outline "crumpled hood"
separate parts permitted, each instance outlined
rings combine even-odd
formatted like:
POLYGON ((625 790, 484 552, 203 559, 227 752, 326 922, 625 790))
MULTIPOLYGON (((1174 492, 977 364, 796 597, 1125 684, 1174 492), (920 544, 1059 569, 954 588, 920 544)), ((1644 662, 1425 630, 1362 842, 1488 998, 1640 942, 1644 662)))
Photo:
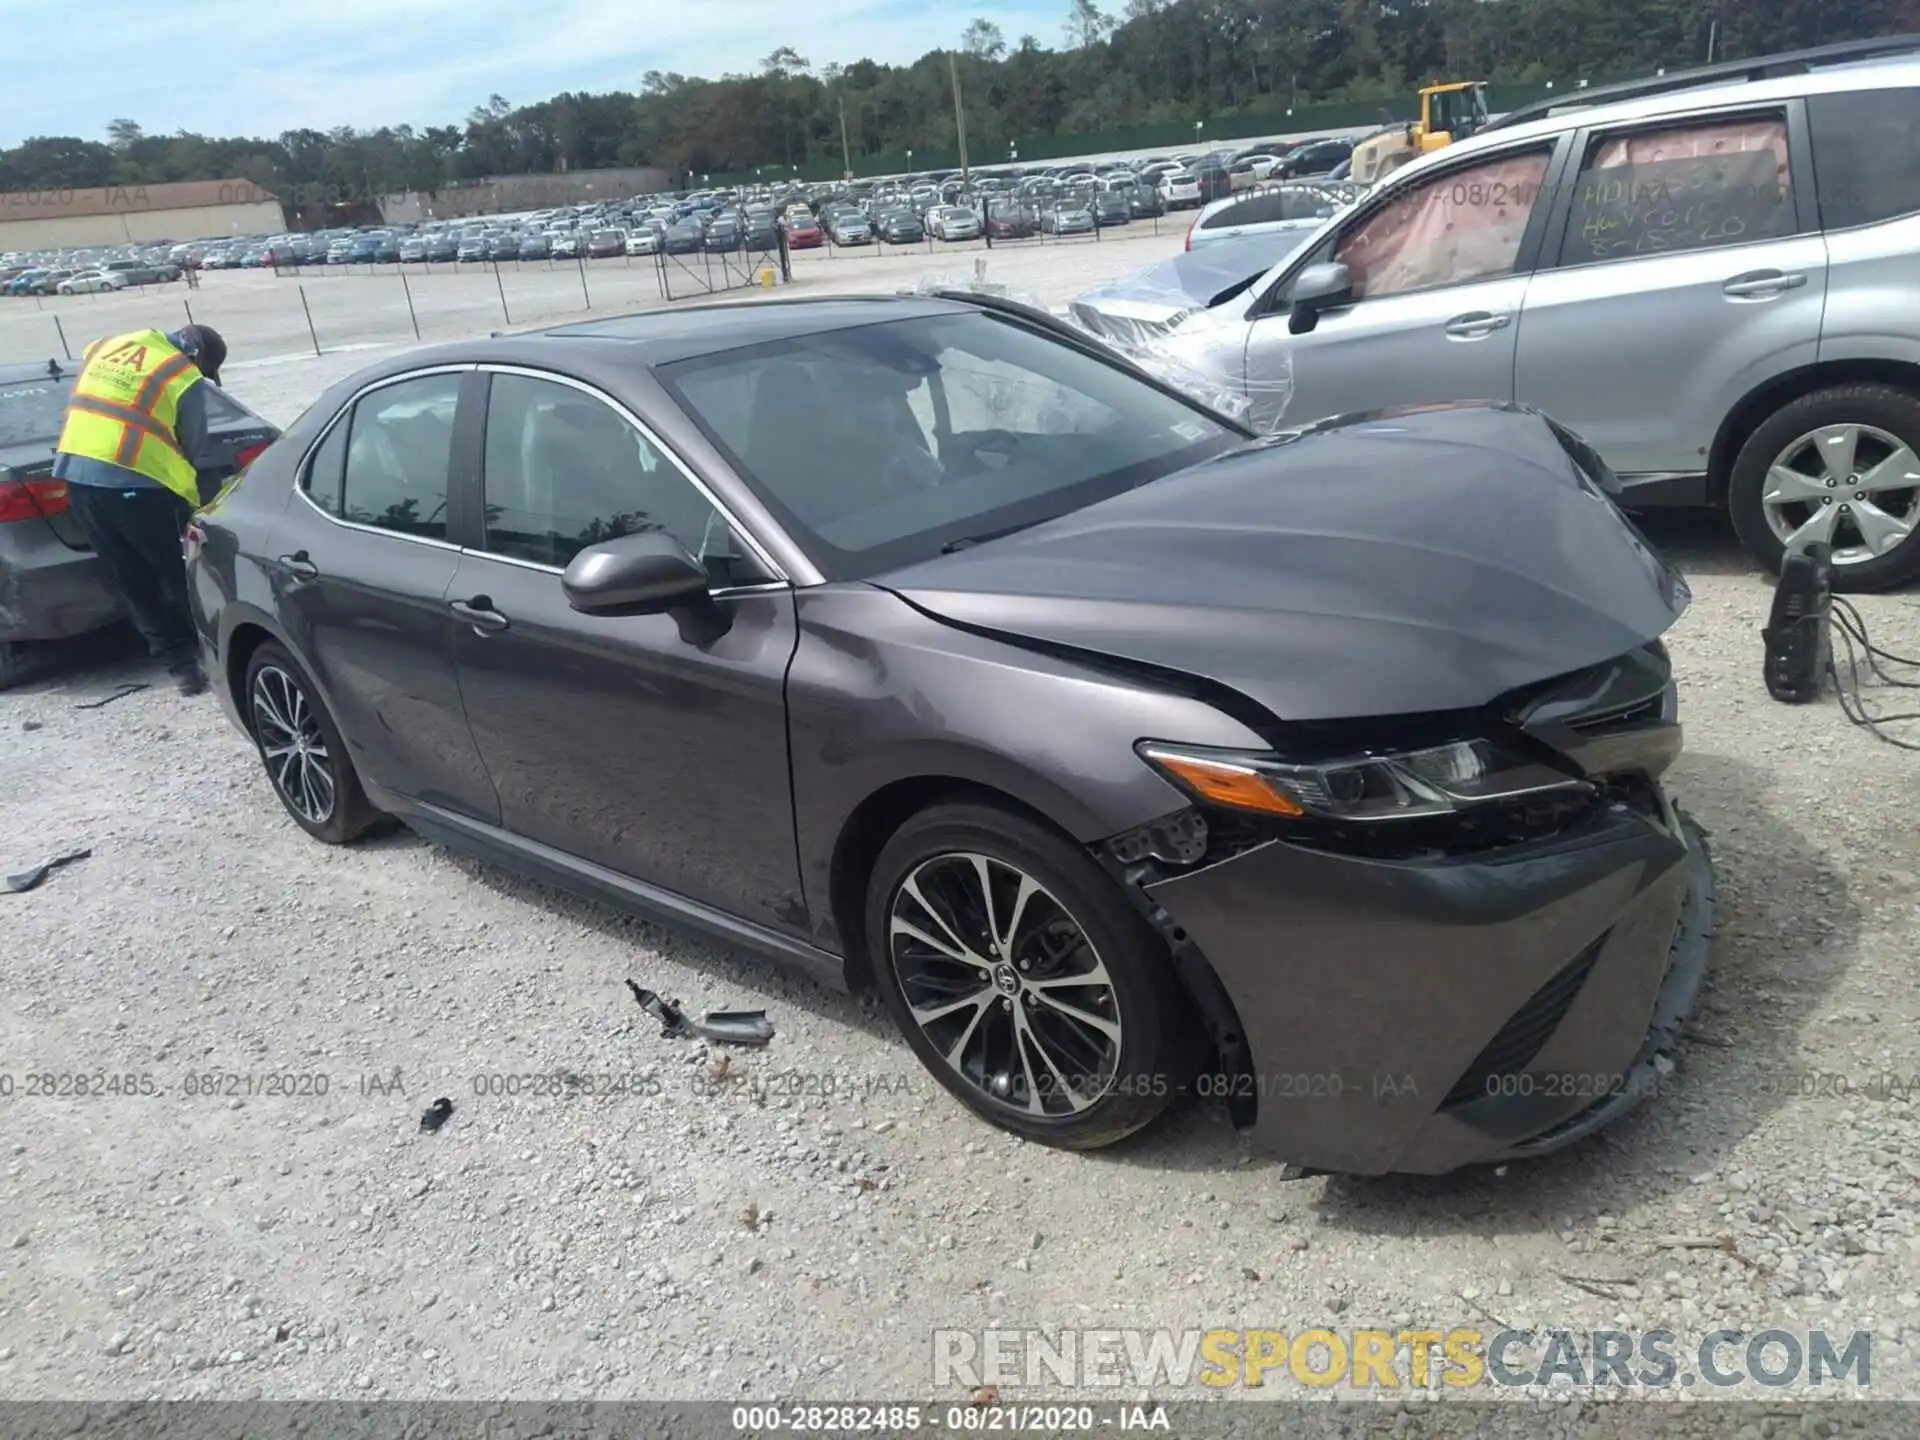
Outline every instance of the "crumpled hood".
MULTIPOLYGON (((1068 307, 1073 320, 1097 334, 1112 334, 1122 339, 1138 338, 1143 326, 1162 332, 1195 311, 1206 309, 1214 297, 1240 283, 1262 275, 1285 260, 1318 232, 1314 227, 1293 231, 1263 233, 1206 244, 1103 284, 1080 295, 1068 307)), ((1231 317, 1240 319, 1244 306, 1231 317)))
POLYGON ((1598 664, 1654 639, 1670 627, 1691 598, 1685 584, 1575 462, 1546 419, 1520 406, 1474 405, 1411 408, 1331 421, 1248 447, 1039 526, 893 572, 875 581, 931 614, 973 628, 1189 673, 1237 690, 1283 721, 1355 718, 1479 707, 1515 688, 1598 664))

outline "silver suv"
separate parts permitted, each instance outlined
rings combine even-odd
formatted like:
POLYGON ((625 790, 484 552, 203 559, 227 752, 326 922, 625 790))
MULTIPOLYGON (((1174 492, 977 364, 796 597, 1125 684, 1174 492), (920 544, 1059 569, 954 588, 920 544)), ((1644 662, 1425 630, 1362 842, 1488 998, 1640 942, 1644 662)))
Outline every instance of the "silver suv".
POLYGON ((1920 577, 1920 141, 1920 38, 1812 50, 1585 92, 1503 117, 1480 134, 1406 166, 1245 288, 1234 286, 1206 313, 1175 326, 1162 342, 1205 371, 1242 377, 1256 404, 1292 379, 1284 424, 1388 405, 1496 398, 1537 406, 1586 438, 1621 478, 1626 506, 1727 505, 1744 544, 1771 569, 1790 546, 1830 540, 1843 587, 1880 590, 1920 577))

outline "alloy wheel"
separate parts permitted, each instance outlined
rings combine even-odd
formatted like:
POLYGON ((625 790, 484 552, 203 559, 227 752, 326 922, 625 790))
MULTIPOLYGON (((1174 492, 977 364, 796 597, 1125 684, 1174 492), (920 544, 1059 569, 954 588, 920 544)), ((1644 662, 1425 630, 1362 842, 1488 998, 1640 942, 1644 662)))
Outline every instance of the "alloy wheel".
POLYGON ((1123 1030, 1116 989, 1105 964, 1079 922, 1039 881, 1006 861, 978 853, 946 853, 922 862, 898 885, 889 908, 889 958, 914 1021, 951 1070, 993 1104, 1031 1117, 1064 1119, 1085 1112, 1110 1089, 1118 1072, 1123 1030))
POLYGON ((319 725, 318 712, 297 679, 277 666, 265 665, 256 672, 252 687, 251 706, 254 728, 271 781, 287 806, 312 825, 324 826, 333 814, 338 788, 329 747, 319 725))
POLYGON ((1820 427, 1791 441, 1770 466, 1762 492, 1762 509, 1770 530, 1790 552, 1821 541, 1831 545, 1835 565, 1861 563, 1886 555, 1906 540, 1920 521, 1920 456, 1896 435, 1867 424, 1840 424, 1820 427))

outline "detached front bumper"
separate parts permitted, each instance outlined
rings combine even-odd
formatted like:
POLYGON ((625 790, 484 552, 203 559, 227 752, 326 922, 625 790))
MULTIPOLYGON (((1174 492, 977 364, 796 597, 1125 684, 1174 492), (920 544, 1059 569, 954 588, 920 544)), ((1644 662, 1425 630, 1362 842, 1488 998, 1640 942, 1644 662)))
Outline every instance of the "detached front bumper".
POLYGON ((1212 1090, 1253 1102, 1255 1143, 1304 1167, 1353 1173, 1441 1173, 1464 1165, 1546 1153, 1601 1128, 1659 1087, 1684 1019, 1698 993, 1712 931, 1715 879, 1703 836, 1655 790, 1651 812, 1616 803, 1575 830, 1489 858, 1399 862, 1359 858, 1272 841, 1200 869, 1147 885, 1147 893, 1204 954, 1235 1005, 1251 1057, 1251 1076, 1217 1077, 1212 1090))

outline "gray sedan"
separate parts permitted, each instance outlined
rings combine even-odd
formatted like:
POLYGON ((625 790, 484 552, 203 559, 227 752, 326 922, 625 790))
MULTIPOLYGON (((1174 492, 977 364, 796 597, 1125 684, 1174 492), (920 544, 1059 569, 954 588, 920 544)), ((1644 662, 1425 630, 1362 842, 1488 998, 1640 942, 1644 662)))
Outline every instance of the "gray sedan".
POLYGON ((1356 419, 1275 445, 1149 377, 1065 322, 1008 301, 948 294, 683 308, 410 352, 336 384, 188 533, 191 594, 219 693, 291 820, 321 842, 349 842, 386 813, 453 848, 756 951, 835 986, 875 986, 927 1070, 982 1118, 1048 1145, 1093 1149, 1147 1125, 1186 1090, 1217 1098, 1269 1148, 1320 1169, 1426 1171, 1545 1152, 1594 1131, 1655 1087, 1701 979, 1713 878, 1705 850, 1660 786, 1681 740, 1663 633, 1687 604, 1686 590, 1611 504, 1587 451, 1533 412, 1478 406, 1356 419), (1540 1064, 1593 1082, 1550 1089, 1540 1064))

